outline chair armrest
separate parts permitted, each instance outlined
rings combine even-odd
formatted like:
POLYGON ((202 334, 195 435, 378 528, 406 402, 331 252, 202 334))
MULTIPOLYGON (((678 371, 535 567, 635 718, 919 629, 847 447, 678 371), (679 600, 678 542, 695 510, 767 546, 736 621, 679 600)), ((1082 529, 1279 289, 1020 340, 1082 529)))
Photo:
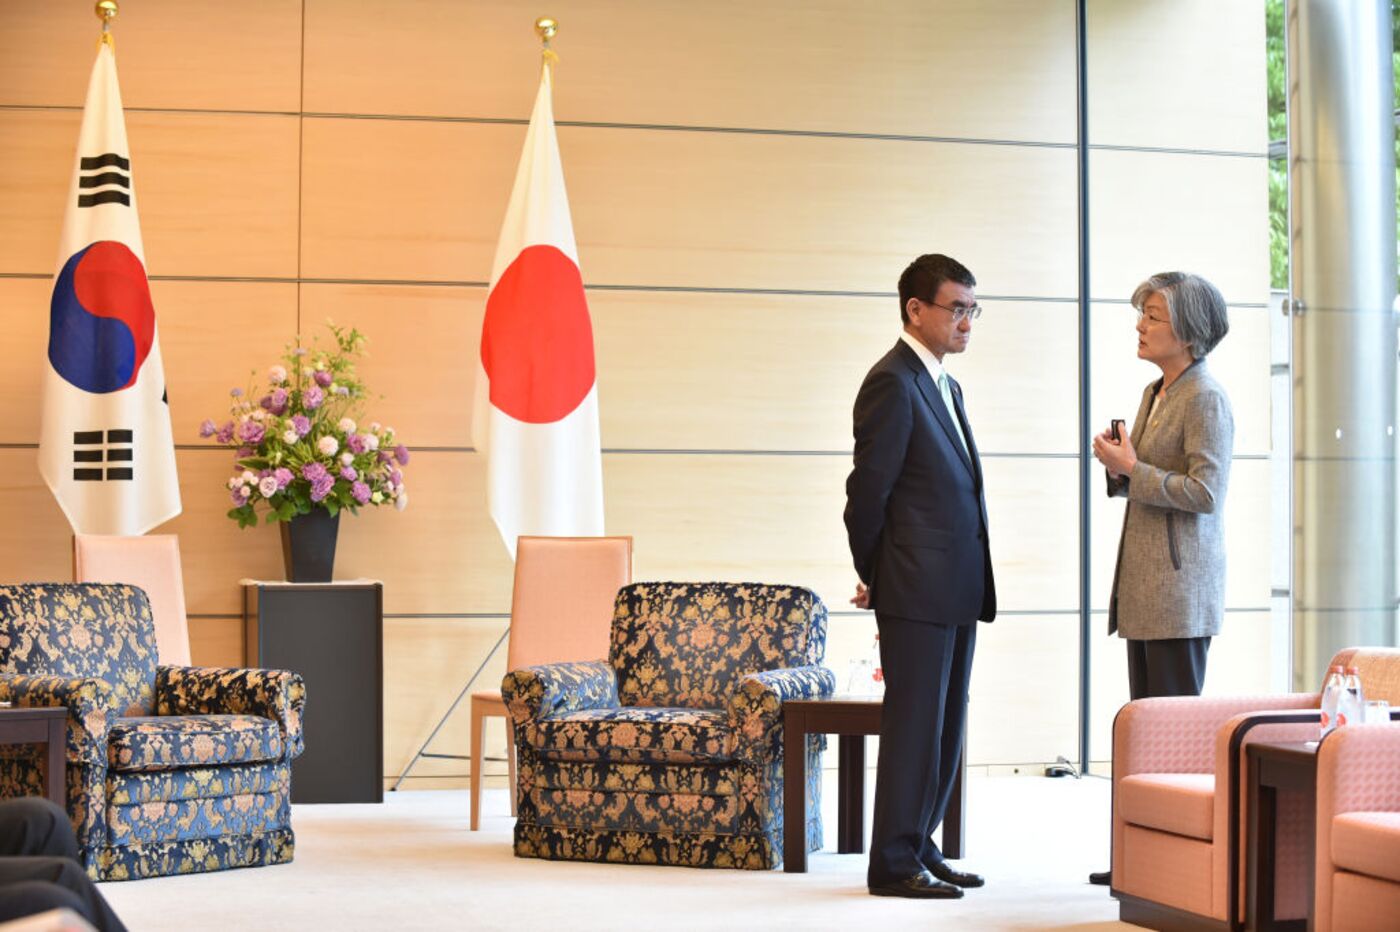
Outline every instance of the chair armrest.
POLYGON ((778 758, 782 749, 782 705, 785 701, 799 699, 822 699, 830 697, 835 692, 835 674, 829 669, 818 665, 756 672, 742 676, 727 703, 729 728, 734 742, 734 753, 739 759, 755 763, 761 763, 778 758))
POLYGON ((1130 702, 1120 710, 1114 724, 1114 779, 1137 773, 1213 773, 1216 767, 1217 732, 1232 717, 1248 713, 1317 707, 1318 694, 1271 694, 1267 695, 1232 697, 1174 697, 1143 699, 1130 702))
POLYGON ((549 664, 524 668, 507 673, 502 682, 501 691, 513 725, 518 727, 559 714, 590 709, 615 708, 619 703, 614 669, 605 661, 549 664))
POLYGON ((1389 724, 1348 725, 1331 732, 1319 746, 1317 768, 1317 807, 1319 822, 1347 812, 1400 812, 1400 757, 1400 730, 1393 721, 1389 724))
POLYGON ((71 678, 61 675, 0 674, 0 700, 10 701, 17 707, 66 707, 68 711, 66 759, 71 762, 91 764, 106 768, 108 735, 112 714, 113 690, 110 684, 99 678, 71 678))
POLYGON ((266 669, 169 666, 162 665, 157 668, 156 685, 156 715, 161 716, 226 714, 246 714, 264 717, 277 722, 283 738, 285 760, 291 760, 304 751, 303 718, 306 695, 304 680, 299 674, 290 671, 266 669))

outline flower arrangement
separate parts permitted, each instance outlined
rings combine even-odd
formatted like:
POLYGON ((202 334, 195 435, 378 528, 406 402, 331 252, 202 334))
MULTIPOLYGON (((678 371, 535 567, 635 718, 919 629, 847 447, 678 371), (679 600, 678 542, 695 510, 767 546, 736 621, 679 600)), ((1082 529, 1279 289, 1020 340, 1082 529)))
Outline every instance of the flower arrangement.
POLYGON ((322 507, 333 516, 343 509, 356 513, 359 507, 393 504, 401 511, 409 502, 400 468, 409 462, 409 451, 396 441, 394 429, 373 422, 361 427, 364 389, 355 372, 355 359, 363 354, 366 340, 362 333, 328 324, 337 347, 332 351, 303 348, 298 341, 288 346, 282 364, 270 366, 265 375, 268 388, 265 394, 253 383, 248 390, 232 388, 229 420, 220 426, 207 419, 201 424, 199 434, 235 451, 235 472, 226 483, 234 506, 227 514, 242 527, 256 526, 258 509, 266 507, 266 522, 285 521, 322 507))

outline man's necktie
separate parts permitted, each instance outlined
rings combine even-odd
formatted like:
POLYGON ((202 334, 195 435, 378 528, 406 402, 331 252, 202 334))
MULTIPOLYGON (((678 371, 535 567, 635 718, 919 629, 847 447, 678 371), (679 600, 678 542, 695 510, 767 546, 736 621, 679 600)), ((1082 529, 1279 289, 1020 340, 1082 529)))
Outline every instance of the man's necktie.
POLYGON ((938 387, 949 416, 964 450, 970 457, 970 453, 957 413, 952 396, 948 378, 946 372, 940 372, 938 387))

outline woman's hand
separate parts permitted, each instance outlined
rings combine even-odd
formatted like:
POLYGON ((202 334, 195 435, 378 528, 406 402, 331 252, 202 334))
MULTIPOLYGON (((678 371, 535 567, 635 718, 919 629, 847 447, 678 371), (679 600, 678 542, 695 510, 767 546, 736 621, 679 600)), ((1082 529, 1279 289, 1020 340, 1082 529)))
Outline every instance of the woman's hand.
POLYGON ((1129 437, 1125 432, 1120 432, 1121 439, 1114 442, 1109 431, 1105 431, 1093 438, 1093 454, 1106 468, 1114 478, 1121 478, 1130 474, 1137 462, 1136 454, 1129 437))
POLYGON ((858 583, 855 596, 849 601, 859 609, 869 609, 869 591, 866 585, 858 583))

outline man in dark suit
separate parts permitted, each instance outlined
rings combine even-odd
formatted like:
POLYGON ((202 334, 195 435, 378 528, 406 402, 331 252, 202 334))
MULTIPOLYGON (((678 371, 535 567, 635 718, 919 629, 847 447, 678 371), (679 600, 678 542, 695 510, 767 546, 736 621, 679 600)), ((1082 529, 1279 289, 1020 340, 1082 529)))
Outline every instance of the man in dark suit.
POLYGON ((982 886, 982 877, 949 867, 931 836, 945 815, 961 756, 977 620, 992 621, 996 605, 981 464, 957 384, 941 367, 945 355, 966 351, 974 319, 979 315, 973 275, 956 260, 937 254, 918 257, 899 278, 899 300, 904 330, 898 343, 868 372, 854 404, 854 467, 848 479, 845 518, 854 565, 861 580, 853 604, 876 611, 885 688, 868 881, 871 894, 920 898, 957 898, 966 887, 982 886))

